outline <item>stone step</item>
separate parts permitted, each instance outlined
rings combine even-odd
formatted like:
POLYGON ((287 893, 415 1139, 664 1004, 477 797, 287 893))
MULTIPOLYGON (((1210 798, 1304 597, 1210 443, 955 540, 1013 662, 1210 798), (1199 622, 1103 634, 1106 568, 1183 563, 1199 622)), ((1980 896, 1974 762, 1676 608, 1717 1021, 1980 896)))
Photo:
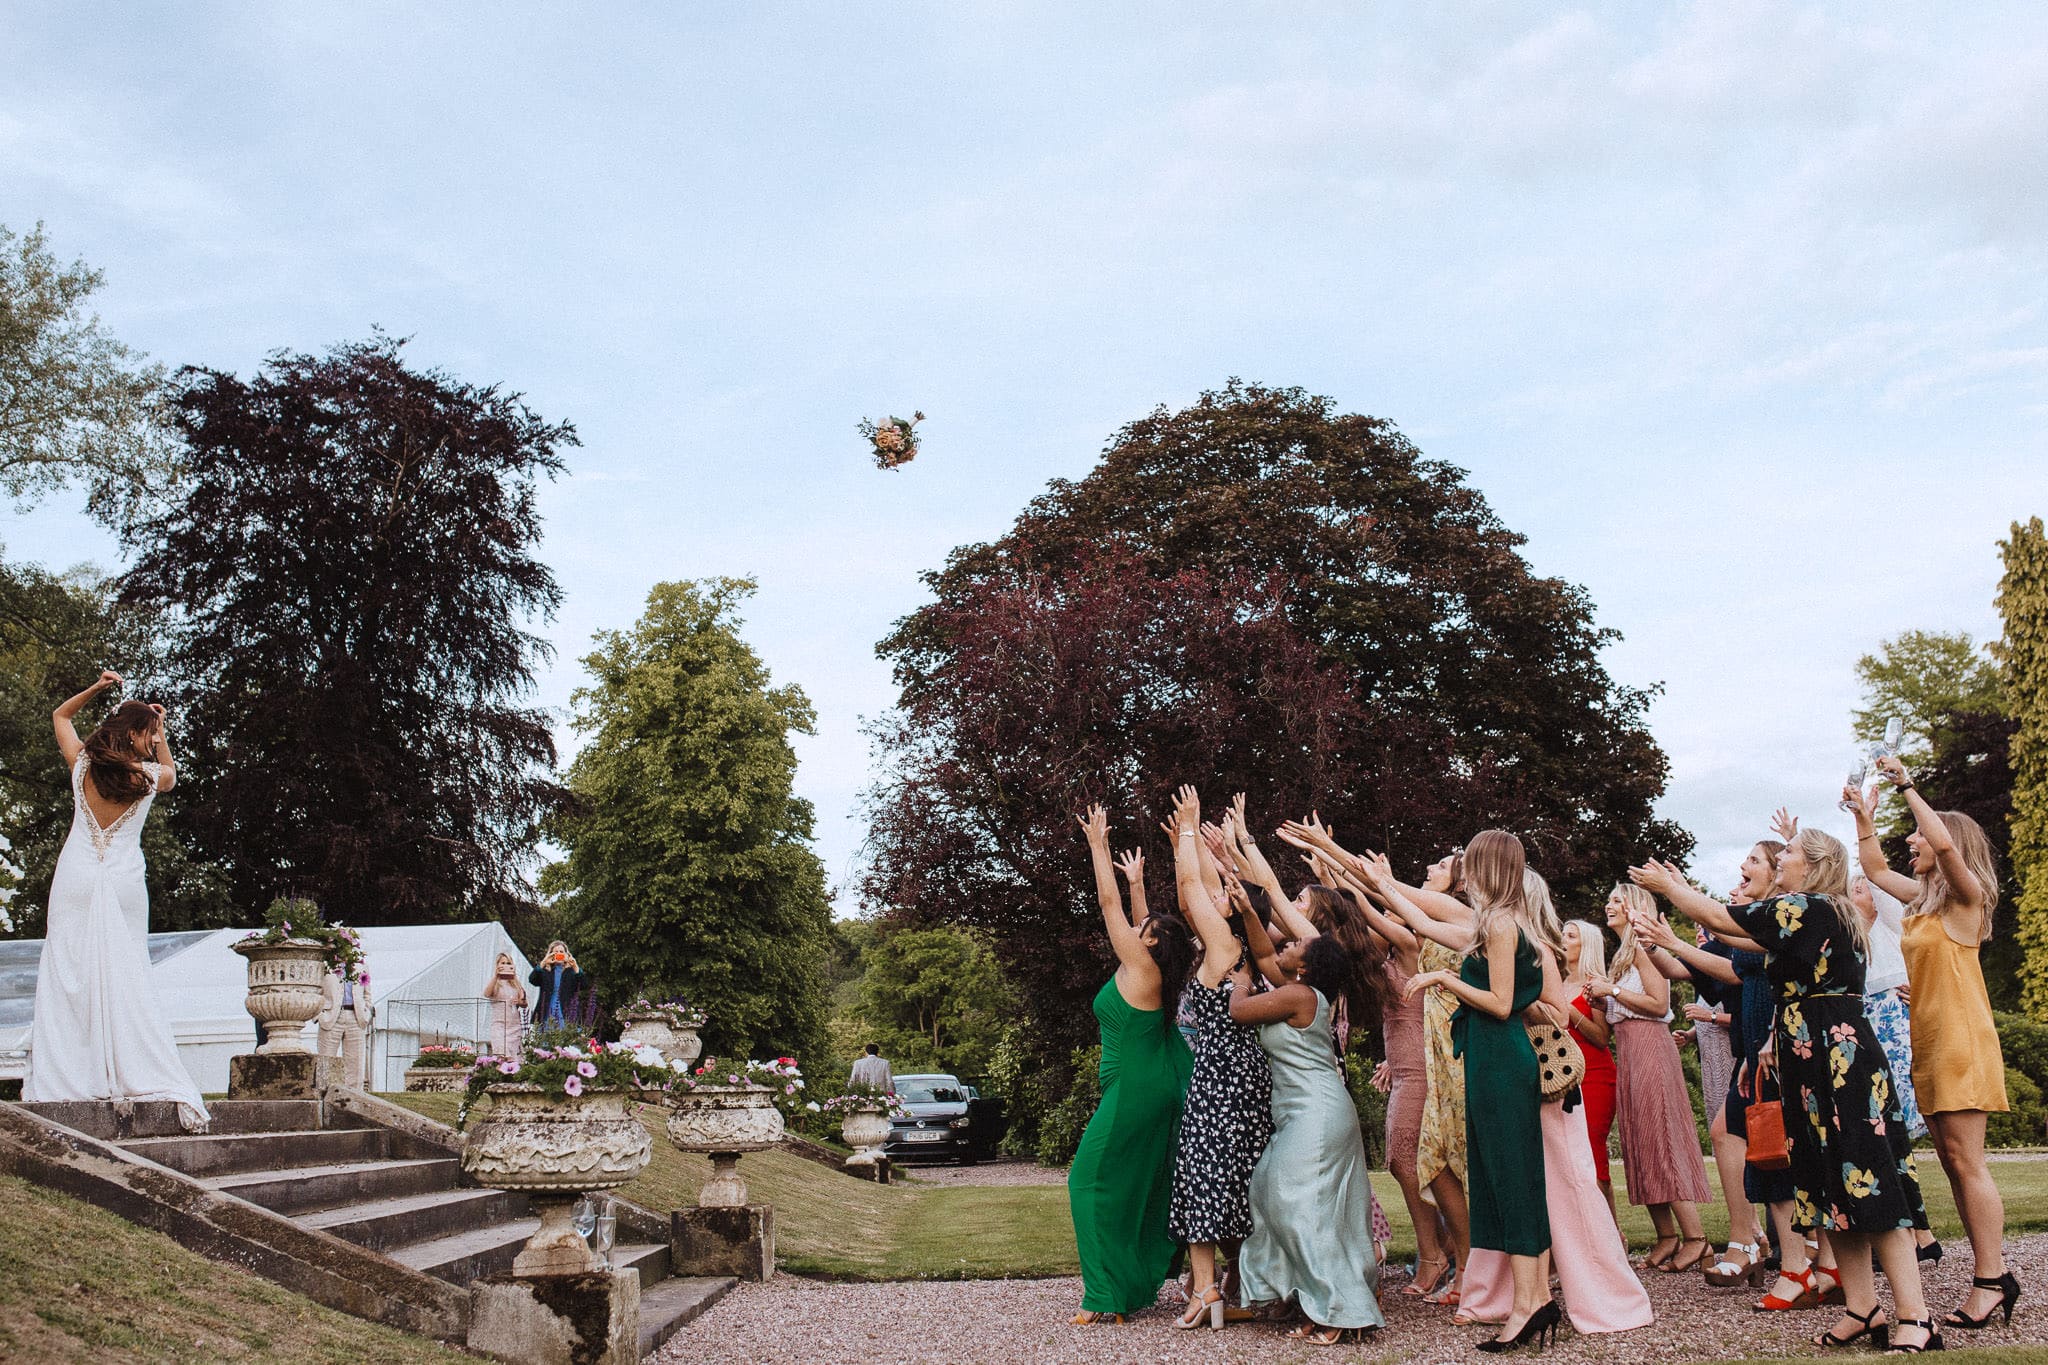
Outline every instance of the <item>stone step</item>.
POLYGON ((458 1285, 465 1285, 480 1276, 508 1271, 520 1248, 539 1226, 538 1218, 528 1217, 386 1250, 383 1254, 408 1267, 458 1285))
MULTIPOLYGON (((23 1107, 53 1122, 105 1141, 187 1136, 179 1122, 177 1105, 167 1101, 146 1101, 133 1104, 128 1115, 120 1115, 111 1101, 65 1101, 29 1103, 23 1107)), ((313 1129, 323 1125, 322 1105, 316 1100, 222 1100, 209 1102, 210 1134, 229 1135, 313 1129)))
POLYGON ((658 1284, 666 1281, 669 1271, 669 1248, 667 1244, 642 1244, 615 1244, 611 1252, 615 1267, 635 1269, 639 1273, 643 1295, 658 1284))
POLYGON ((274 1170, 295 1166, 379 1160, 393 1156, 389 1132, 373 1128, 352 1128, 134 1139, 119 1144, 132 1153, 197 1177, 274 1170))
POLYGON ((494 1189, 449 1189, 387 1198, 296 1216, 294 1221, 304 1228, 324 1231, 367 1249, 383 1251, 500 1225, 528 1213, 525 1199, 494 1189))
POLYGON ((734 1277, 683 1277, 663 1280, 650 1286, 643 1282, 640 1312, 639 1354, 644 1359, 662 1346, 677 1332, 725 1296, 738 1283, 734 1277))
POLYGON ((208 1178, 201 1183, 283 1214, 300 1214, 433 1191, 459 1188, 460 1162, 454 1157, 437 1158, 406 1158, 246 1172, 208 1178))

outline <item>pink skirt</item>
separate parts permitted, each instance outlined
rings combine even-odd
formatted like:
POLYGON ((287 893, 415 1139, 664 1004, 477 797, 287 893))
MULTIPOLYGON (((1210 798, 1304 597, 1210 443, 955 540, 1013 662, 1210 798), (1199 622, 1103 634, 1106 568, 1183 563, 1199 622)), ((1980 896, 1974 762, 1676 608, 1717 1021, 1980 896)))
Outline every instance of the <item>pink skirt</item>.
POLYGON ((1620 1145, 1630 1204, 1642 1206, 1684 1201, 1703 1203, 1712 1200, 1695 1119, 1676 1043, 1665 1022, 1627 1017, 1614 1024, 1620 1145))
MULTIPOLYGON (((1552 1243, 1552 1259, 1568 1315, 1576 1331, 1586 1334, 1619 1332, 1650 1325, 1654 1317, 1647 1291, 1630 1266, 1626 1249, 1596 1180, 1592 1156, 1579 1113, 1565 1114, 1562 1103, 1550 1102, 1541 1107, 1545 1191, 1552 1243)), ((1500 1252, 1473 1247, 1462 1284, 1460 1311, 1481 1321, 1505 1321, 1513 1307, 1513 1287, 1509 1257, 1500 1252)))
MULTIPOLYGON (((1392 1080, 1387 1099, 1385 1132, 1387 1170, 1401 1180, 1416 1178, 1420 1136, 1427 1095, 1426 1048, 1423 1029, 1423 998, 1421 994, 1383 1013, 1383 1037, 1392 1080)), ((1396 975, 1390 967, 1387 973, 1391 980, 1396 975)))

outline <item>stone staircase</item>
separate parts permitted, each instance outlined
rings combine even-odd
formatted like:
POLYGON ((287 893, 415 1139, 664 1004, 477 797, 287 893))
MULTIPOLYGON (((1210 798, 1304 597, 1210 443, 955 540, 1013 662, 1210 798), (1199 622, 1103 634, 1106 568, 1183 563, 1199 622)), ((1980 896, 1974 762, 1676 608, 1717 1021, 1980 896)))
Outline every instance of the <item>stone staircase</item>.
MULTIPOLYGON (((181 1132, 172 1105, 139 1104, 123 1119, 109 1105, 54 1103, 22 1106, 52 1122, 70 1127, 185 1175, 212 1192, 248 1201, 312 1232, 328 1234, 460 1288, 481 1276, 507 1272, 521 1245, 538 1225, 524 1196, 467 1184, 460 1169, 459 1145, 435 1134, 384 1126, 322 1100, 224 1100, 211 1103, 212 1130, 200 1136, 181 1132)), ((666 1242, 626 1241, 629 1222, 645 1237, 659 1224, 642 1215, 621 1218, 613 1264, 638 1271, 641 1283, 640 1350, 643 1358, 732 1287, 730 1278, 672 1277, 666 1242)))

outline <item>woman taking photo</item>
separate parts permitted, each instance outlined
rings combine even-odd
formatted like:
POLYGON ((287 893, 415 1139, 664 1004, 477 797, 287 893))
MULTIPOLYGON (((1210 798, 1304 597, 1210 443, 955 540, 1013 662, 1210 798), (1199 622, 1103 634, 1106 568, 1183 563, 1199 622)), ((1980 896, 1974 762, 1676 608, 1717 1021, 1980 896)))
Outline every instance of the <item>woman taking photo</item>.
POLYGON ((1616 884, 1604 907, 1608 924, 1621 939, 1608 976, 1588 981, 1588 995, 1603 1002, 1615 1036, 1620 1140, 1630 1203, 1648 1208, 1659 1237, 1643 1264, 1650 1269, 1673 1274, 1697 1268, 1711 1247, 1701 1225, 1697 1206, 1711 1198, 1681 1059, 1668 1026, 1672 1017, 1669 982, 1653 966, 1646 973, 1630 912, 1654 917, 1655 902, 1637 885, 1616 884))
POLYGON ((1153 1304, 1173 1262, 1176 1246, 1166 1227, 1180 1123, 1192 1058, 1173 1023, 1173 1010, 1192 966, 1193 946, 1185 923, 1173 915, 1153 914, 1137 926, 1126 918, 1109 848, 1106 811, 1098 803, 1079 821, 1087 837, 1101 914, 1119 966, 1094 999, 1093 1010, 1101 1029, 1100 1102, 1084 1133, 1068 1175, 1070 1202, 1084 1287, 1082 1310, 1071 1320, 1077 1325, 1123 1321, 1124 1315, 1153 1304))
POLYGON ((1873 1253, 1886 1276, 1899 1317, 1890 1324, 1890 1349, 1914 1353, 1943 1346, 1927 1312, 1911 1230, 1927 1224, 1902 1113, 1889 1081, 1887 1062, 1863 1012, 1864 959, 1858 924, 1847 902, 1847 855, 1839 841, 1815 829, 1798 831, 1778 858, 1775 894, 1747 906, 1727 907, 1693 888, 1674 864, 1651 864, 1629 871, 1634 883, 1667 898, 1680 912, 1727 938, 1745 938, 1763 946, 1778 1002, 1774 1064, 1781 1071, 1798 1229, 1831 1236, 1845 1298, 1845 1315, 1814 1344, 1834 1347, 1885 1334, 1872 1268, 1873 1253))
POLYGON ((2007 1111, 2001 1048, 1981 971, 1980 947, 1991 934, 1998 885, 1989 841, 1976 821, 1961 812, 1936 812, 1919 793, 1910 774, 1895 757, 1885 756, 1877 764, 1883 776, 1904 794, 1917 826, 1907 841, 1913 857, 1911 877, 1893 872, 1883 859, 1867 807, 1856 803, 1860 864, 1873 885, 1907 904, 1901 943, 1910 988, 1914 1086, 1975 1257, 1972 1291, 1943 1325, 1980 1330, 2000 1312, 2008 1324, 2021 1288, 2003 1260, 2004 1207, 1984 1162, 1987 1113, 2007 1111))

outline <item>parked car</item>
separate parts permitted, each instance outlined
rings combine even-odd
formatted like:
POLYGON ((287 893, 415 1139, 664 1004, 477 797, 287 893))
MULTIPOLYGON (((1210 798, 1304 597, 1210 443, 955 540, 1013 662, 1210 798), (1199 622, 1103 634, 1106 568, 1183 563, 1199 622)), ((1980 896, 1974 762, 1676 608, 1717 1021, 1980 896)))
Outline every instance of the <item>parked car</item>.
POLYGON ((955 1160, 967 1165, 994 1154, 1003 1128, 1000 1102, 979 1098, 971 1087, 965 1086, 954 1075, 939 1073, 898 1075, 893 1079, 898 1099, 911 1116, 892 1120, 892 1133, 882 1149, 891 1160, 955 1160))

